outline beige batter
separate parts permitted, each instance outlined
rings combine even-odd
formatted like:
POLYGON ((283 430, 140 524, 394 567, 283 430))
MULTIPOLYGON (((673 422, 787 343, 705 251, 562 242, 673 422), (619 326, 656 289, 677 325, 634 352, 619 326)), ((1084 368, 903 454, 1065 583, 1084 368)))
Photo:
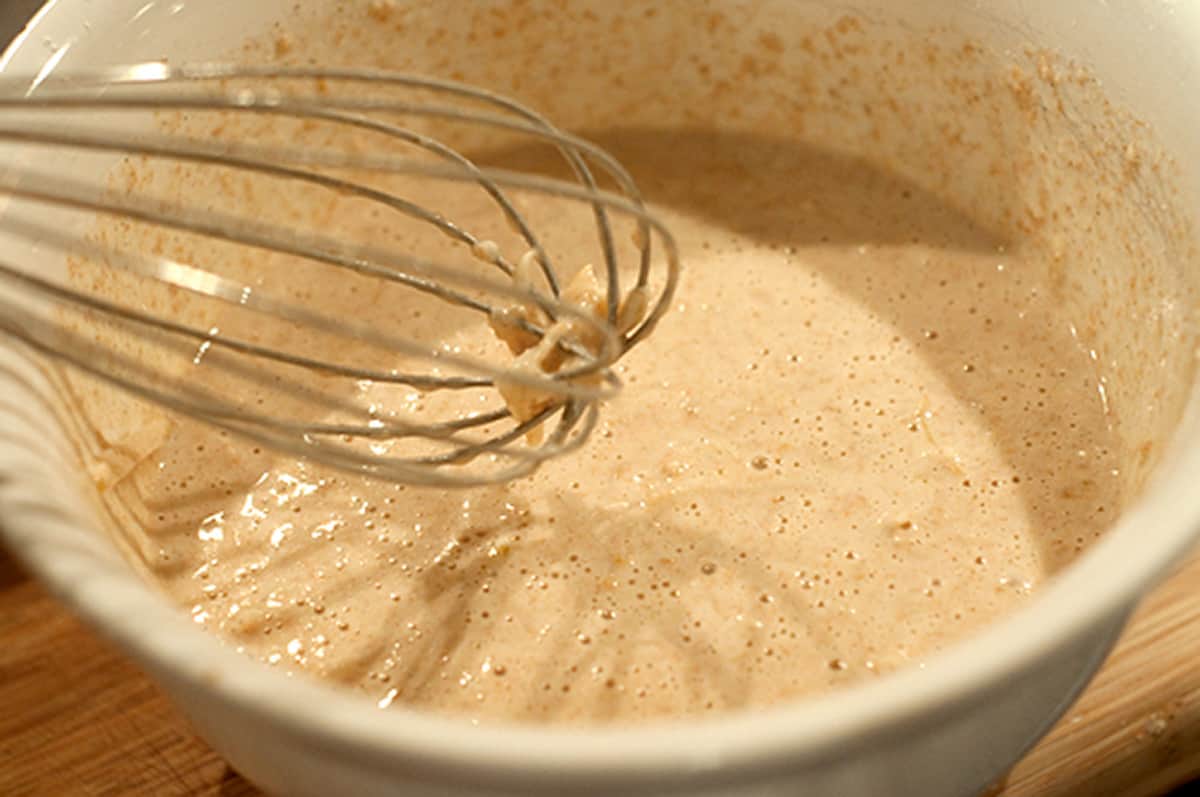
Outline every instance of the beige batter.
MULTIPOLYGON (((1102 530, 1116 510, 1111 435, 1094 365, 1044 292, 1045 268, 1006 253, 1001 244, 908 184, 855 161, 829 157, 788 164, 789 154, 702 132, 597 130, 596 134, 630 167, 681 241, 687 275, 668 318, 618 368, 626 386, 586 448, 513 485, 451 493, 368 482, 262 454, 184 424, 135 475, 156 580, 202 625, 271 666, 350 684, 379 704, 425 707, 484 720, 607 722, 738 709, 816 693, 913 664, 1024 602, 1032 589, 1102 530), (796 201, 793 179, 802 168, 811 200, 796 201), (698 158, 708 163, 702 185, 691 178, 698 158)), ((590 215, 526 200, 524 208, 556 249, 583 248, 592 238, 590 215)), ((484 318, 452 333, 454 345, 502 354, 484 318)), ((537 154, 515 151, 481 156, 526 169, 549 169, 537 154)), ((352 314, 357 300, 330 287, 327 295, 352 314)), ((363 400, 387 402, 396 395, 364 385, 363 400)))

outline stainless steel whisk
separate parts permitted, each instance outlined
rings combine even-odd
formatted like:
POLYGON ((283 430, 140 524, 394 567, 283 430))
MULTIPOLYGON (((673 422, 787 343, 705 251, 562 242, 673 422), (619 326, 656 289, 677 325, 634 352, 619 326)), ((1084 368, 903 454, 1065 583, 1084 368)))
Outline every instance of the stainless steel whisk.
POLYGON ((610 368, 628 349, 646 338, 667 309, 678 278, 678 256, 670 233, 645 207, 631 178, 614 158, 510 99, 457 82, 367 69, 285 68, 208 64, 176 66, 156 62, 0 82, 0 142, 20 149, 0 181, 7 203, 0 216, 0 328, 39 352, 167 408, 277 449, 347 470, 412 484, 465 485, 511 480, 583 442, 597 421, 598 404, 619 386, 610 368), (521 302, 540 312, 514 322, 538 339, 561 319, 587 329, 592 345, 567 337, 557 344, 571 357, 557 373, 513 369, 503 360, 488 361, 324 311, 318 302, 300 303, 233 275, 147 251, 116 248, 63 221, 62 216, 112 219, 303 260, 414 292, 424 300, 454 303, 488 320, 521 302), (242 172, 363 200, 443 233, 446 256, 433 258, 342 240, 335 234, 273 224, 207 207, 114 190, 62 168, 73 153, 118 158, 136 157, 242 172), (559 266, 511 197, 519 191, 587 205, 595 223, 606 312, 599 317, 563 298, 559 266), (122 123, 123 115, 165 112, 269 116, 379 136, 411 153, 232 141, 215 141, 122 123), (517 258, 410 196, 396 195, 355 178, 366 172, 475 186, 486 194, 536 264, 537 286, 514 282, 517 258), (218 305, 253 325, 283 324, 296 331, 297 346, 267 343, 84 287, 60 266, 67 256, 218 305), (426 421, 393 416, 352 401, 352 384, 397 384, 419 391, 490 390, 498 380, 543 392, 554 399, 535 417, 520 422, 498 399, 481 410, 426 421), (459 125, 544 143, 560 151, 574 181, 481 166, 417 125, 459 125), (367 346, 422 365, 400 369, 308 355, 302 341, 307 334, 344 342, 347 351, 367 346), (119 343, 123 334, 201 362, 202 353, 221 352, 193 368, 165 369, 119 343), (228 390, 213 390, 212 370, 278 400, 250 406, 228 390), (618 326, 617 312, 632 291, 649 300, 639 322, 618 326), (105 337, 61 321, 69 310, 121 334, 105 337), (620 239, 613 231, 616 220, 636 230, 620 239), (549 431, 536 445, 526 437, 541 425, 549 431))

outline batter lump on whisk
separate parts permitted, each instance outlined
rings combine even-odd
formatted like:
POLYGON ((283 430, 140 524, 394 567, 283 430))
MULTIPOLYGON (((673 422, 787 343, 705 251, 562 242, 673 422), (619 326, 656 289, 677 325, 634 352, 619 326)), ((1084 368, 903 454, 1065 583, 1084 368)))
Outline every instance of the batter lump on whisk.
MULTIPOLYGON (((806 160, 805 179, 823 203, 776 228, 764 229, 765 209, 788 203, 795 185, 770 151, 748 165, 744 147, 720 137, 608 130, 597 135, 629 167, 681 242, 686 272, 673 307, 647 344, 633 349, 616 367, 626 389, 604 409, 600 426, 584 449, 510 485, 449 492, 373 483, 274 457, 185 424, 122 485, 122 501, 136 506, 153 578, 205 628, 280 671, 313 675, 360 691, 381 707, 406 705, 484 720, 602 723, 731 711, 819 693, 914 664, 1020 605, 1050 573, 1067 563, 1119 509, 1108 418, 1096 389, 1096 369, 1047 300, 1045 264, 1009 254, 988 233, 863 162, 806 160), (705 193, 696 195, 687 163, 706 162, 705 193), (760 168, 762 179, 747 184, 746 169, 760 168)), ((591 242, 595 225, 586 206, 567 212, 529 200, 525 209, 561 252, 591 242)), ((499 347, 487 322, 454 329, 447 346, 499 347)), ((500 162, 553 171, 552 154, 491 153, 500 162)), ((409 397, 416 407, 463 400, 452 394, 409 397)), ((395 401, 379 387, 364 387, 364 400, 395 401)))
MULTIPOLYGON (((489 320, 492 330, 517 358, 514 367, 517 372, 556 373, 579 357, 559 347, 564 342, 574 343, 595 355, 601 344, 598 335, 571 318, 552 323, 531 301, 513 302, 495 312, 489 320), (546 329, 546 334, 539 338, 524 330, 517 321, 534 322, 546 329)), ((577 272, 563 294, 563 300, 601 322, 607 318, 607 299, 592 266, 586 265, 577 272)), ((508 409, 518 421, 524 422, 534 418, 553 404, 556 397, 539 389, 500 380, 496 386, 508 409)), ((616 334, 624 335, 643 319, 646 307, 646 291, 635 287, 622 303, 617 315, 616 334)), ((529 252, 519 262, 514 273, 514 284, 527 291, 536 287, 533 273, 535 252, 529 252)), ((578 378, 582 383, 599 384, 599 375, 586 375, 578 378)), ((539 439, 542 432, 540 425, 529 433, 539 439)))

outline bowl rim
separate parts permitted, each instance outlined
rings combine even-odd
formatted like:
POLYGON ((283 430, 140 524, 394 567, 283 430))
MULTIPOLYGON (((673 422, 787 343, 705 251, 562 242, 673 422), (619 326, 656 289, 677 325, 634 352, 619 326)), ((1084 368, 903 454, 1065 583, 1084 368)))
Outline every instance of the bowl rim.
MULTIPOLYGON (((50 589, 101 634, 113 640, 158 678, 241 707, 304 741, 352 759, 384 761, 419 777, 482 782, 585 778, 600 782, 668 782, 704 778, 706 782, 751 771, 757 779, 782 768, 795 769, 847 754, 881 736, 908 733, 938 722, 962 704, 982 701, 1016 675, 1128 612, 1145 588, 1172 566, 1200 533, 1200 391, 1193 390, 1186 412, 1146 492, 1097 543, 1047 584, 1025 606, 913 668, 826 695, 703 719, 689 718, 631 726, 573 727, 496 724, 476 726, 467 721, 406 709, 372 710, 363 698, 304 677, 287 678, 221 644, 127 568, 101 562, 92 551, 70 542, 94 533, 37 475, 39 464, 8 448, 0 457, 0 475, 12 481, 4 489, 23 496, 7 510, 0 538, 50 589)), ((36 50, 31 40, 65 3, 50 0, 0 56, 0 72, 37 73, 55 53, 36 50)))

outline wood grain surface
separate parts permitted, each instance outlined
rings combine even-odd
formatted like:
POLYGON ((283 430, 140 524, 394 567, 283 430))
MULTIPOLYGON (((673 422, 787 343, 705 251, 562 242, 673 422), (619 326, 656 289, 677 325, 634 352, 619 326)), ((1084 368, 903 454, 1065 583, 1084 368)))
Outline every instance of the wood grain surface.
MULTIPOLYGON (((123 795, 242 797, 259 794, 199 741, 157 688, 117 651, 91 633, 30 578, 0 548, 0 796, 123 795)), ((1065 797, 1069 795, 1119 795, 1123 797, 1155 797, 1200 774, 1200 562, 1197 558, 1148 598, 1101 674, 1053 732, 992 793, 1008 797, 1065 797)))

